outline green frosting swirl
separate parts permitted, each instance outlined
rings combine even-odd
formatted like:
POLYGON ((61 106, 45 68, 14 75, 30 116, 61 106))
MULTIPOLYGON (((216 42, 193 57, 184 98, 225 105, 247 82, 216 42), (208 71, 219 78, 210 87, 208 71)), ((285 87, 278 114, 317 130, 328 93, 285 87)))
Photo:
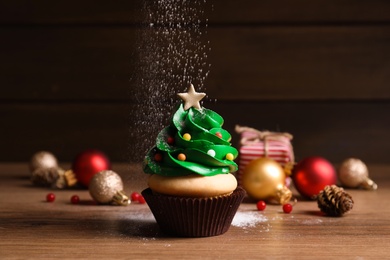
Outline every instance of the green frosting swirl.
POLYGON ((238 170, 237 164, 233 161, 238 155, 238 151, 230 145, 231 135, 221 127, 224 121, 222 117, 214 111, 207 109, 198 110, 192 107, 185 111, 181 103, 171 120, 171 124, 160 132, 157 137, 155 147, 149 150, 145 158, 144 165, 144 173, 157 174, 165 176, 179 176, 193 174, 194 173, 205 176, 211 176, 219 174, 225 174, 238 170), (179 154, 185 154, 186 160, 178 160, 179 154), (190 134, 191 139, 187 140, 182 137, 186 134, 190 134))

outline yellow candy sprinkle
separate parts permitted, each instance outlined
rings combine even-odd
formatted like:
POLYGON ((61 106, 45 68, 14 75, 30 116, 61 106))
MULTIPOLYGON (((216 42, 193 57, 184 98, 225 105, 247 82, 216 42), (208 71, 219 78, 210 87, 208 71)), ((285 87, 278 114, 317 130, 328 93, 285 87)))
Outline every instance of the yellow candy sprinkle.
POLYGON ((185 161, 186 159, 186 155, 182 153, 180 153, 177 157, 177 159, 181 161, 185 161))
POLYGON ((188 133, 186 133, 183 135, 183 139, 187 141, 190 141, 191 139, 191 135, 188 133))
POLYGON ((227 153, 226 155, 226 159, 231 161, 234 160, 234 155, 231 153, 227 153))

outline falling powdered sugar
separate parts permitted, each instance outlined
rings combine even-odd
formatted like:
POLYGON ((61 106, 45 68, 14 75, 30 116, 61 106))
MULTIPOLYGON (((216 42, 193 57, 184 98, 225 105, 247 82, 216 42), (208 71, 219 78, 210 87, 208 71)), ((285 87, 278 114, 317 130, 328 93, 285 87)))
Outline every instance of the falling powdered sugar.
POLYGON ((211 64, 207 58, 211 50, 207 34, 207 11, 212 4, 206 5, 206 0, 157 0, 155 1, 144 1, 144 5, 140 12, 144 17, 137 32, 137 49, 133 56, 136 65, 132 73, 130 94, 132 101, 130 120, 129 151, 129 157, 132 162, 142 162, 143 156, 152 145, 159 130, 167 125, 170 113, 174 107, 178 103, 177 94, 186 90, 191 82, 199 92, 205 90, 204 82, 208 76, 211 64))
POLYGON ((235 216, 232 222, 232 224, 233 226, 246 228, 247 227, 254 227, 259 223, 263 223, 268 221, 268 218, 262 215, 261 213, 257 212, 249 211, 251 212, 246 212, 238 211, 235 216))

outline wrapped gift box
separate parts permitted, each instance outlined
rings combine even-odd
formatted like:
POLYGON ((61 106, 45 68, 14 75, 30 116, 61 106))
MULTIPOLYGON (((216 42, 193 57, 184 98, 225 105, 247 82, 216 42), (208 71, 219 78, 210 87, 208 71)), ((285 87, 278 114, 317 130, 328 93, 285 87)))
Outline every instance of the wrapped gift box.
POLYGON ((238 160, 239 168, 237 178, 240 185, 241 181, 241 177, 246 165, 251 161, 258 158, 265 157, 271 158, 281 164, 282 167, 285 168, 286 174, 290 171, 294 163, 294 155, 293 148, 291 143, 292 135, 288 133, 273 132, 265 131, 259 131, 252 128, 239 126, 237 125, 235 131, 240 134, 239 161, 238 160))

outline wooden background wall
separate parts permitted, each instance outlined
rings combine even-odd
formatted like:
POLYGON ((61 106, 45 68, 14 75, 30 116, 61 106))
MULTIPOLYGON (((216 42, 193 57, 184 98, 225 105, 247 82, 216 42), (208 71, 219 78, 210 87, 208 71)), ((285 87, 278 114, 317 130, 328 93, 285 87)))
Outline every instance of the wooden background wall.
MULTIPOLYGON (((235 124, 247 125, 260 129, 287 131, 294 135, 293 143, 297 159, 312 155, 321 155, 335 163, 353 155, 368 163, 388 163, 390 147, 390 19, 390 1, 381 0, 345 0, 341 1, 279 0, 275 1, 253 0, 208 0, 208 4, 213 3, 213 11, 209 13, 208 35, 212 49, 210 55, 211 71, 206 83, 207 94, 219 102, 204 105, 221 114, 226 120, 225 128, 232 132, 235 124)), ((106 152, 112 161, 131 161, 130 154, 135 141, 130 139, 131 121, 134 105, 128 91, 133 87, 129 79, 136 64, 133 54, 136 49, 137 26, 141 19, 142 1, 72 1, 30 1, 17 0, 13 1, 0 1, 0 123, 0 161, 27 161, 35 151, 50 150, 62 161, 71 161, 77 153, 87 148, 97 148, 106 152)))

